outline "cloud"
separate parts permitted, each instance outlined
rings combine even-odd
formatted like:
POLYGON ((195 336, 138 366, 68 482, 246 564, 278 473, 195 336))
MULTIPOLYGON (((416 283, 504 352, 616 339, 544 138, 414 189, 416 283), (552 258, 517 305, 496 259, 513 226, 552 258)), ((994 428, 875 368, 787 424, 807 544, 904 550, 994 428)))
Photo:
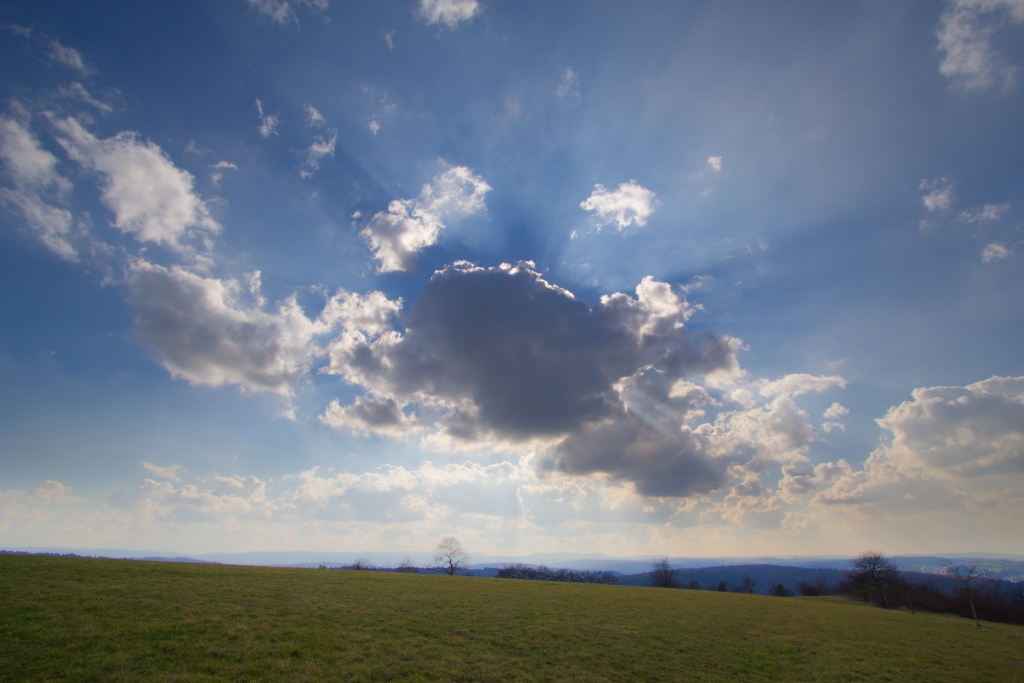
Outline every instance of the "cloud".
POLYGON ((428 25, 442 23, 453 29, 462 21, 468 21, 479 12, 479 5, 477 0, 420 0, 419 13, 421 17, 425 19, 428 25))
POLYGON ((707 162, 709 167, 716 173, 722 171, 722 156, 709 156, 707 162))
POLYGON ((220 160, 211 167, 216 170, 210 176, 212 182, 215 186, 219 186, 219 183, 223 176, 223 170, 239 170, 236 164, 224 160, 220 160))
POLYGON ((376 399, 359 396, 350 406, 341 407, 338 400, 333 400, 319 420, 324 424, 335 429, 347 431, 366 436, 375 435, 402 437, 420 428, 414 416, 406 416, 393 398, 376 399))
POLYGON ((307 121, 307 126, 320 126, 325 124, 325 120, 321 113, 316 108, 311 105, 306 105, 307 121))
POLYGON ((86 65, 82 56, 78 51, 71 47, 62 45, 58 40, 54 39, 49 41, 47 54, 51 60, 55 62, 82 72, 88 74, 93 72, 86 65))
POLYGON ((456 166, 436 175, 431 183, 424 184, 419 196, 414 199, 394 200, 389 204, 387 212, 377 212, 360 233, 369 244, 379 262, 378 272, 411 271, 419 250, 436 243, 440 230, 445 227, 445 221, 485 212, 484 196, 491 188, 483 179, 464 166, 456 166))
POLYGON ((922 201, 926 208, 929 212, 940 211, 946 211, 951 207, 952 201, 952 186, 944 177, 940 179, 933 179, 932 181, 922 180, 919 185, 920 189, 928 192, 922 196, 922 201))
POLYGON ((143 460, 140 464, 153 475, 159 478, 174 482, 180 481, 177 471, 181 469, 181 465, 166 467, 162 467, 143 460))
POLYGON ((982 250, 982 262, 987 263, 998 260, 1003 260, 1009 258, 1012 253, 1008 248, 998 243, 990 243, 982 250))
POLYGON ((145 479, 131 491, 115 493, 107 496, 108 503, 115 509, 133 511, 142 518, 157 519, 167 522, 193 522, 221 518, 267 518, 288 513, 294 506, 281 499, 271 500, 266 497, 266 483, 255 477, 241 477, 236 475, 227 477, 217 476, 211 478, 214 486, 203 489, 193 484, 187 484, 176 488, 173 483, 145 479))
POLYGON ((328 0, 249 0, 250 6, 258 10, 261 15, 266 16, 276 23, 283 25, 293 21, 298 21, 293 6, 305 5, 320 11, 326 11, 329 6, 328 0))
POLYGON ((567 67, 557 88, 556 93, 558 97, 569 104, 574 106, 579 104, 581 100, 579 74, 569 67, 567 67))
POLYGON ((1009 209, 1009 203, 1001 204, 987 204, 979 209, 975 209, 971 211, 965 210, 959 216, 960 221, 969 224, 999 220, 1003 214, 1009 209))
POLYGON ((72 244, 72 214, 66 209, 56 205, 62 203, 62 198, 71 188, 71 183, 57 172, 57 158, 42 147, 39 141, 27 127, 27 113, 23 112, 24 123, 7 115, 0 115, 0 157, 12 186, 0 188, 0 202, 21 214, 28 226, 45 246, 65 260, 76 261, 79 253, 72 244))
POLYGON ((158 145, 150 141, 140 142, 137 132, 125 131, 106 139, 99 139, 83 128, 77 119, 67 118, 53 123, 63 136, 57 139, 70 158, 83 166, 99 173, 103 179, 102 201, 115 215, 114 226, 139 240, 161 244, 184 253, 191 251, 182 241, 192 237, 203 237, 219 231, 220 225, 211 217, 207 206, 195 192, 193 175, 175 166, 158 145))
POLYGON ((255 98, 255 104, 260 122, 258 129, 261 136, 265 139, 277 134, 277 128, 280 122, 280 118, 278 114, 265 114, 262 104, 259 98, 255 98))
POLYGON ((843 474, 829 489, 821 491, 815 501, 828 504, 869 504, 886 506, 899 505, 901 500, 913 500, 916 492, 924 491, 929 494, 919 502, 905 505, 932 505, 937 501, 949 500, 959 506, 963 503, 964 492, 981 482, 998 482, 1024 474, 1024 377, 995 377, 963 387, 940 386, 914 389, 911 400, 892 408, 877 422, 891 437, 871 454, 860 472, 845 466, 843 474))
MULTIPOLYGON (((727 467, 736 460, 730 452, 707 456, 710 440, 681 426, 687 415, 702 414, 698 408, 712 400, 699 386, 676 386, 685 376, 737 370, 734 339, 689 332, 684 323, 695 309, 676 295, 668 284, 644 277, 633 296, 622 293, 607 295, 592 309, 569 292, 550 283, 529 262, 486 269, 462 262, 436 272, 424 289, 402 332, 378 322, 370 330, 345 322, 345 332, 328 346, 330 362, 324 371, 363 387, 369 397, 344 408, 334 403, 321 418, 325 423, 363 433, 393 430, 403 435, 413 428, 407 411, 415 405, 419 425, 432 431, 435 445, 488 443, 495 447, 534 443, 552 450, 538 463, 542 471, 574 475, 595 475, 632 482, 644 495, 682 495, 714 489, 725 481, 727 467)), ((816 378, 816 388, 838 384, 830 378, 816 378)))
POLYGON ((1024 23, 1024 3, 1019 0, 951 0, 942 14, 937 35, 939 43, 938 48, 945 56, 940 66, 940 72, 964 90, 982 90, 996 85, 1006 87, 1014 85, 1016 68, 1000 50, 999 41, 1005 30, 1024 23))
POLYGON ((608 191, 602 184, 596 184, 593 193, 587 199, 580 203, 580 207, 586 211, 592 211, 596 213, 595 221, 599 228, 613 222, 617 225, 617 229, 621 231, 631 226, 641 227, 646 225, 647 219, 654 211, 655 193, 641 186, 634 180, 619 184, 618 190, 608 191))
POLYGON ((849 409, 837 402, 833 402, 829 408, 824 411, 823 417, 830 419, 835 419, 849 414, 849 409))
POLYGON ((81 83, 73 82, 66 86, 62 85, 58 87, 57 94, 61 97, 80 100, 93 107, 104 114, 109 114, 113 112, 114 107, 109 103, 94 97, 81 83))
POLYGON ((308 178, 312 176, 319 167, 320 160, 326 156, 334 157, 337 135, 337 131, 329 128, 328 132, 329 138, 325 138, 321 136, 316 136, 310 147, 304 152, 305 156, 300 169, 300 176, 303 178, 308 178))
POLYGON ((308 319, 292 296, 287 299, 274 311, 266 311, 258 289, 258 273, 251 286, 254 302, 246 305, 237 281, 202 277, 179 267, 167 268, 140 260, 133 265, 129 278, 130 300, 136 311, 135 332, 141 342, 157 353, 163 365, 172 375, 196 384, 215 386, 234 384, 248 391, 266 391, 285 396, 292 395, 320 352, 313 338, 331 329, 332 323, 324 318, 308 319))

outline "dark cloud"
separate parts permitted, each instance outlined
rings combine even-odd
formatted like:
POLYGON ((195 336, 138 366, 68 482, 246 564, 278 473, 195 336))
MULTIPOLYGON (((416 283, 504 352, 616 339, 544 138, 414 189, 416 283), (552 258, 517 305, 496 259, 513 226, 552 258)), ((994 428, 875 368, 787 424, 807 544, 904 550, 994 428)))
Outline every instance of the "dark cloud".
MULTIPOLYGON (((547 466, 568 473, 603 473, 636 482, 641 491, 654 495, 679 495, 720 485, 722 467, 711 464, 680 436, 668 436, 628 412, 619 390, 624 379, 639 387, 644 372, 655 370, 661 384, 734 366, 733 345, 728 338, 689 332, 682 324, 692 309, 665 285, 646 277, 634 297, 622 293, 604 297, 593 309, 567 291, 547 283, 531 263, 485 269, 462 262, 437 272, 422 292, 402 335, 350 336, 332 348, 331 370, 359 382, 378 397, 443 406, 441 428, 451 438, 469 440, 483 437, 519 442, 535 438, 567 437, 547 466)), ((679 417, 678 409, 663 391, 653 397, 679 417)))

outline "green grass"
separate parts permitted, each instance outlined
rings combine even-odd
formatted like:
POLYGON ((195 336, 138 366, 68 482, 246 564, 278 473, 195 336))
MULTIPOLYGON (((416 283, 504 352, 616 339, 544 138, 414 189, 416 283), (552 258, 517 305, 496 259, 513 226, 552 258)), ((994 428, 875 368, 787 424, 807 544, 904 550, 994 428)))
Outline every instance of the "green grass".
POLYGON ((725 593, 386 573, 265 568, 0 555, 0 681, 472 680, 519 681, 1024 681, 1024 628, 986 623, 978 630, 966 619, 886 610, 833 599, 787 599, 725 593))

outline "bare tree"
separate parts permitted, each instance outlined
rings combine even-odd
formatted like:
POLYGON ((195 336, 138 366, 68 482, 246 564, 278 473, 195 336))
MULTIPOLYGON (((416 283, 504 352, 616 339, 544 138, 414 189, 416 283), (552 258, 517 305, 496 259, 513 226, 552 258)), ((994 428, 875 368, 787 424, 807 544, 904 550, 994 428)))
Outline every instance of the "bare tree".
POLYGON ((406 556, 395 570, 396 572, 407 573, 418 573, 419 571, 412 561, 411 557, 406 556))
POLYGON ((444 536, 436 547, 433 559, 437 566, 433 567, 434 571, 439 571, 451 575, 455 575, 458 570, 463 569, 468 565, 469 556, 463 548, 460 541, 455 536, 444 536))
POLYGON ((746 573, 743 577, 742 582, 739 588, 739 592, 747 593, 752 594, 755 592, 756 581, 753 577, 746 573))
POLYGON ((845 572, 846 576, 854 583, 870 589, 877 588, 881 594, 884 606, 888 610, 889 604, 885 590, 899 585, 902 581, 902 575, 897 564, 878 552, 868 551, 851 561, 851 569, 845 572))
POLYGON ((652 570, 650 573, 651 578, 650 582, 651 586, 668 588, 677 587, 677 583, 676 578, 677 570, 671 567, 667 557, 663 557, 652 564, 652 570))
POLYGON ((976 592, 985 582, 986 577, 983 571, 979 570, 976 564, 965 565, 947 566, 941 571, 945 577, 956 584, 956 591, 967 597, 976 623, 976 628, 980 628, 980 624, 975 607, 974 598, 976 592))

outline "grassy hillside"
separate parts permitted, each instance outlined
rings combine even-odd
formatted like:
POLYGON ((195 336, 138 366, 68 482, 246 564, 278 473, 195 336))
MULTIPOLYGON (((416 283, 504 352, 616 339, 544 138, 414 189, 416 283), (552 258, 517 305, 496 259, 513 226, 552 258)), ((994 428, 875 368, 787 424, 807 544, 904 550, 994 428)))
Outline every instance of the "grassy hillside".
POLYGON ((644 681, 1024 681, 1024 628, 984 623, 980 631, 961 618, 887 611, 835 599, 785 599, 725 593, 387 573, 266 568, 0 555, 0 681, 417 680, 644 681))

